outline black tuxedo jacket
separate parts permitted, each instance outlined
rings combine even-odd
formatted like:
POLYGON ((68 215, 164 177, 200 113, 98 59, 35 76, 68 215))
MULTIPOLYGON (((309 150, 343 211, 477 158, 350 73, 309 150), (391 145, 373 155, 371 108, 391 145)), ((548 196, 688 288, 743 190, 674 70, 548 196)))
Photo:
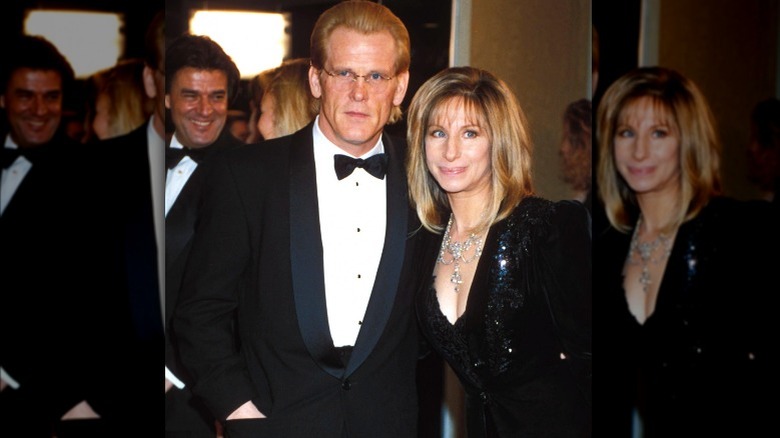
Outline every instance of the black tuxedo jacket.
POLYGON ((19 390, 4 390, 1 395, 3 417, 11 421, 12 432, 22 424, 29 436, 44 436, 66 411, 82 400, 98 405, 98 395, 107 381, 104 349, 111 350, 111 317, 94 309, 112 309, 115 303, 112 296, 106 293, 105 282, 109 267, 103 262, 107 250, 101 222, 105 220, 96 201, 92 156, 83 146, 58 133, 50 143, 39 147, 41 152, 15 193, 0 219, 0 278, 2 282, 2 316, 0 320, 0 364, 20 385, 19 390))
POLYGON ((97 143, 92 146, 93 155, 102 159, 97 169, 111 169, 109 192, 105 191, 100 203, 104 218, 105 240, 110 243, 110 253, 103 253, 110 264, 111 277, 106 281, 105 293, 111 294, 116 299, 115 308, 111 312, 114 350, 108 366, 114 377, 104 383, 105 392, 103 403, 95 408, 107 422, 112 433, 124 432, 134 434, 163 429, 164 415, 162 410, 163 354, 163 320, 158 278, 157 255, 152 200, 147 130, 148 122, 128 134, 97 143))
POLYGON ((267 419, 226 421, 227 436, 280 437, 416 437, 417 397, 415 387, 415 368, 418 355, 417 331, 412 306, 414 269, 408 256, 414 253, 409 232, 416 226, 408 203, 402 144, 385 136, 383 140, 389 159, 387 178, 387 228, 384 249, 367 311, 351 357, 345 367, 333 346, 327 320, 311 125, 292 135, 226 152, 216 161, 204 193, 204 203, 185 275, 175 321, 183 361, 196 379, 195 390, 220 420, 251 399, 267 419))
POLYGON ((191 436, 196 433, 214 436, 213 417, 199 401, 193 400, 190 388, 192 381, 188 373, 180 363, 173 319, 174 310, 177 304, 179 291, 197 220, 206 171, 209 162, 220 151, 233 148, 243 144, 225 130, 215 143, 207 147, 202 161, 193 172, 166 216, 165 223, 166 254, 165 259, 165 321, 166 325, 165 344, 165 364, 178 378, 183 380, 187 386, 182 390, 174 388, 166 395, 166 430, 185 431, 191 436))

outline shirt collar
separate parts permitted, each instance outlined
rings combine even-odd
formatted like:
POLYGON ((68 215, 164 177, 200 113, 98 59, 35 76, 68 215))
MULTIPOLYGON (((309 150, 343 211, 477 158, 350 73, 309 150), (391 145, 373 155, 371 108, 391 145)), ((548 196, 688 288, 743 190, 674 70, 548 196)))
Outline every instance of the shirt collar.
POLYGON ((18 149, 18 146, 12 138, 11 134, 9 132, 6 137, 4 145, 5 148, 14 149, 18 149))
POLYGON ((184 147, 183 146, 178 140, 176 136, 176 135, 175 131, 171 139, 169 147, 176 149, 181 149, 184 147))

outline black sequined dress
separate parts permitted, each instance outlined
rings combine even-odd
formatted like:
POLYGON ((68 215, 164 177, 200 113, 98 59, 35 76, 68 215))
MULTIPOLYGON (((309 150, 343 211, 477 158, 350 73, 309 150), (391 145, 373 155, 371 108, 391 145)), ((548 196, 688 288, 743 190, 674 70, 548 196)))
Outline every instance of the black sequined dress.
MULTIPOLYGON (((591 435, 591 252, 589 215, 581 203, 565 201, 555 203, 534 197, 525 199, 509 217, 490 228, 472 284, 465 313, 452 325, 441 312, 431 278, 421 285, 418 295, 417 308, 422 330, 432 347, 450 364, 464 386, 467 397, 467 424, 469 437, 587 437, 591 435)), ((426 234, 423 258, 425 272, 433 272, 442 239, 442 235, 426 234)))
POLYGON ((694 218, 679 227, 660 286, 654 311, 641 326, 629 311, 623 286, 623 268, 629 248, 632 231, 626 234, 611 229, 596 234, 594 245, 594 282, 598 312, 600 362, 599 413, 606 421, 600 422, 599 435, 630 438, 634 426, 641 425, 644 438, 731 436, 749 437, 777 435, 776 416, 780 404, 777 399, 780 382, 778 375, 775 298, 780 290, 777 274, 780 264, 777 249, 779 219, 770 211, 768 203, 745 203, 717 197, 694 218), (642 421, 632 421, 633 412, 642 421))

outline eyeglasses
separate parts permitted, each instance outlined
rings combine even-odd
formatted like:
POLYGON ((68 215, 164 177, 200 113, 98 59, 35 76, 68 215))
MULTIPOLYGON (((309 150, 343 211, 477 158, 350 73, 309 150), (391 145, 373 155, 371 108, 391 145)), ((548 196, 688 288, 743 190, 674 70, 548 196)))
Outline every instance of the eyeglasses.
POLYGON ((358 78, 363 78, 364 82, 373 90, 380 92, 385 90, 390 82, 394 77, 384 75, 378 72, 374 72, 363 75, 359 75, 349 70, 340 70, 336 72, 331 72, 323 68, 319 69, 334 79, 335 86, 341 89, 347 89, 352 86, 352 84, 358 81, 358 78))

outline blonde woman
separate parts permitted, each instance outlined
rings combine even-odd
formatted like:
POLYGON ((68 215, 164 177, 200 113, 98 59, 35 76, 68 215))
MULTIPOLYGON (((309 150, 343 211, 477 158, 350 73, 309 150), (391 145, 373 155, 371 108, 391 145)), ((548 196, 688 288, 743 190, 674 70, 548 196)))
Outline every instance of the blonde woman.
POLYGON ((267 73, 269 78, 261 101, 259 118, 257 122, 257 129, 265 140, 288 135, 299 130, 311 122, 319 112, 319 101, 313 97, 309 87, 308 76, 310 64, 308 58, 300 58, 287 61, 267 73))
POLYGON ((418 255, 422 280, 416 305, 422 331, 433 348, 452 366, 467 393, 467 424, 469 437, 590 437, 590 379, 591 335, 590 316, 591 254, 589 214, 581 203, 573 201, 552 202, 534 196, 531 175, 531 144, 523 112, 507 85, 487 71, 466 67, 445 69, 420 87, 409 108, 408 154, 407 167, 411 199, 425 229, 420 231, 422 252, 418 255))
POLYGON ((776 251, 759 250, 763 244, 770 250, 777 248, 777 218, 772 219, 768 204, 738 202, 721 197, 720 152, 712 116, 704 96, 692 81, 670 68, 646 67, 630 72, 608 87, 598 109, 599 189, 612 228, 597 236, 596 247, 598 302, 603 330, 599 342, 612 356, 603 363, 605 400, 615 409, 611 426, 622 430, 606 432, 608 436, 629 436, 631 410, 636 410, 645 437, 712 436, 739 429, 739 436, 757 436, 767 422, 763 392, 778 390, 777 380, 765 372, 775 367, 768 340, 771 306, 761 304, 768 290, 778 290, 778 281, 771 274, 780 264, 776 251))
POLYGON ((90 78, 94 94, 93 106, 87 129, 91 139, 104 140, 126 134, 143 125, 148 119, 152 111, 152 101, 147 96, 144 90, 143 79, 144 62, 139 59, 121 61, 112 67, 97 73, 90 78))

